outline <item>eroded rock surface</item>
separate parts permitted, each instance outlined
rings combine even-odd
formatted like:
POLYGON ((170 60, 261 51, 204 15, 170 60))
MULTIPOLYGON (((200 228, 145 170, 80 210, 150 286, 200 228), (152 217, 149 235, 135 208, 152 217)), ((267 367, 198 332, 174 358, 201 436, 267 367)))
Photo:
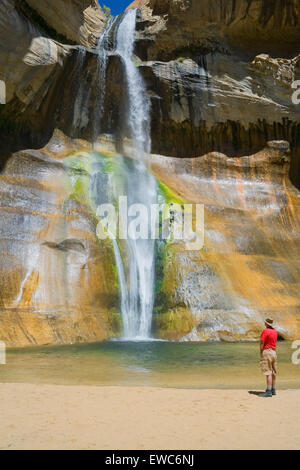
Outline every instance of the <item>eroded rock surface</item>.
POLYGON ((260 0, 241 0, 224 2, 220 0, 141 0, 132 3, 131 7, 141 9, 138 23, 139 35, 135 52, 144 62, 142 69, 152 96, 152 131, 154 152, 180 157, 195 157, 211 151, 220 151, 231 156, 245 155, 256 152, 271 139, 286 139, 291 143, 293 160, 291 174, 294 183, 299 185, 299 129, 300 117, 299 106, 292 103, 292 84, 299 76, 300 4, 295 0, 287 2, 260 0))
POLYGON ((72 196, 68 187, 68 169, 63 158, 74 150, 74 146, 60 135, 55 135, 44 150, 29 150, 16 153, 10 157, 0 178, 0 243, 1 247, 0 278, 1 291, 0 302, 0 326, 1 338, 8 346, 15 345, 55 344, 102 340, 119 333, 120 329, 119 306, 119 296, 116 275, 112 263, 113 251, 111 246, 99 243, 96 236, 96 228, 97 222, 89 207, 85 205, 72 196))
MULTIPOLYGON (((213 2, 185 0, 163 2, 149 1, 137 4, 140 8, 136 46, 136 62, 145 78, 152 102, 152 152, 179 157, 195 157, 211 151, 219 151, 231 156, 247 155, 258 151, 271 139, 287 139, 292 149, 291 175, 294 183, 298 185, 300 119, 299 106, 292 101, 293 89, 291 85, 299 79, 299 7, 297 2, 292 1, 282 9, 277 1, 268 6, 264 0, 227 2, 226 5, 219 0, 213 2)), ((44 145, 57 127, 70 136, 92 138, 97 89, 97 55, 89 50, 64 46, 43 36, 36 24, 16 7, 15 0, 4 0, 1 7, 3 14, 2 46, 4 51, 2 68, 0 63, 0 74, 8 83, 8 106, 0 115, 3 128, 12 127, 20 141, 24 140, 24 147, 44 145), (15 36, 10 50, 4 38, 15 36), (84 117, 79 120, 74 118, 75 111, 84 117), (7 59, 11 65, 9 75, 6 68, 7 59), (73 123, 78 125, 75 133, 73 123), (78 99, 83 106, 78 107, 78 99)), ((125 114, 127 99, 123 65, 118 56, 113 53, 113 32, 106 79, 106 98, 101 127, 103 133, 113 133, 118 141, 127 133, 125 114)), ((39 2, 35 9, 51 16, 51 8, 44 10, 39 2)))
POLYGON ((141 9, 141 38, 145 44, 149 59, 167 60, 174 59, 180 55, 206 53, 220 51, 229 52, 233 49, 238 49, 246 56, 256 55, 262 52, 272 54, 276 53, 284 56, 293 54, 299 39, 300 29, 299 17, 300 13, 300 6, 298 0, 291 0, 287 2, 263 0, 229 0, 225 2, 221 0, 138 0, 130 6, 141 9))
POLYGON ((155 315, 155 323, 161 338, 180 339, 185 332, 187 340, 253 340, 258 338, 265 316, 273 316, 282 338, 295 339, 300 335, 300 305, 299 300, 300 278, 300 194, 289 181, 288 172, 289 163, 280 156, 287 151, 287 142, 270 142, 267 148, 252 156, 232 159, 218 153, 212 153, 197 159, 181 159, 153 156, 152 161, 155 174, 184 200, 205 205, 205 244, 201 251, 186 251, 184 244, 170 244, 167 249, 162 288, 159 299, 164 299, 164 310, 155 315))
MULTIPOLYGON (((54 92, 61 80, 67 60, 72 54, 73 50, 71 46, 63 45, 44 35, 40 28, 36 25, 18 9, 15 0, 3 0, 0 5, 0 79, 4 81, 6 86, 6 104, 0 107, 0 124, 1 142, 0 155, 2 168, 10 151, 27 148, 33 146, 39 147, 51 137, 53 130, 53 123, 55 111, 56 98, 54 92)), ((61 87, 65 86, 61 82, 61 87)))
POLYGON ((97 0, 21 0, 20 4, 25 4, 25 12, 26 10, 26 4, 44 20, 47 25, 55 30, 59 34, 66 38, 69 43, 80 44, 87 47, 93 47, 97 44, 99 37, 103 31, 107 20, 97 0))
MULTIPOLYGON (((292 102, 292 83, 300 79, 299 41, 300 37, 299 1, 260 0, 136 0, 132 7, 139 7, 135 60, 144 77, 152 104, 152 151, 168 157, 153 156, 154 173, 184 200, 205 205, 205 246, 201 251, 187 252, 181 244, 168 246, 163 267, 163 284, 157 300, 153 327, 155 335, 167 339, 224 340, 257 339, 265 316, 274 316, 284 339, 299 338, 299 317, 299 193, 289 179, 300 188, 300 107, 292 102)), ((0 79, 6 82, 7 104, 0 109, 1 165, 3 172, 0 177, 0 242, 1 246, 0 281, 0 337, 9 345, 23 345, 101 340, 120 333, 119 294, 111 247, 98 243, 95 233, 96 222, 88 206, 69 194, 66 184, 68 173, 63 161, 68 153, 82 148, 83 142, 72 142, 57 132, 48 144, 56 126, 70 137, 92 138, 97 100, 97 54, 94 48, 106 22, 103 12, 93 1, 2 0, 0 4, 0 79)), ((121 141, 129 133, 125 117, 127 100, 123 63, 114 52, 112 35, 106 78, 106 92, 101 131, 112 135, 118 150, 122 150, 121 141)))
POLYGON ((292 91, 291 85, 295 79, 296 61, 269 60, 275 68, 267 67, 265 57, 263 65, 256 57, 252 63, 243 63, 239 59, 214 53, 201 61, 187 59, 180 61, 146 63, 142 68, 152 95, 152 117, 153 151, 178 157, 193 157, 204 154, 212 150, 221 151, 232 156, 236 156, 259 150, 271 139, 287 139, 294 148, 298 147, 299 106, 293 104, 291 99, 292 91))

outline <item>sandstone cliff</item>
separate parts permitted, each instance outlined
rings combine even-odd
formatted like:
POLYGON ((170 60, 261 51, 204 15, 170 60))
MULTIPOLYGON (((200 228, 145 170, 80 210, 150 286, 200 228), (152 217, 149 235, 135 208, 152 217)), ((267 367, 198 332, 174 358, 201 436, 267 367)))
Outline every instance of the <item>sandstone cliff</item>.
POLYGON ((73 199, 67 190, 68 170, 62 159, 74 149, 74 145, 62 138, 54 137, 42 151, 25 150, 35 144, 37 148, 50 140, 57 118, 57 110, 62 104, 61 98, 69 88, 68 103, 64 102, 67 109, 62 109, 61 114, 67 121, 69 116, 68 105, 72 109, 72 94, 77 92, 69 83, 79 78, 75 59, 84 49, 59 42, 73 41, 88 46, 94 45, 103 28, 104 16, 100 8, 92 2, 70 1, 67 10, 61 2, 30 2, 3 0, 0 5, 0 79, 6 82, 6 104, 0 106, 1 162, 2 172, 0 180, 1 207, 0 211, 1 249, 0 283, 1 287, 0 312, 0 325, 1 339, 8 345, 18 345, 77 342, 103 339, 116 333, 119 329, 117 285, 111 259, 112 255, 111 248, 99 245, 95 234, 96 220, 82 202, 73 199), (17 149, 23 150, 12 154, 17 149))
POLYGON ((135 51, 144 62, 143 71, 152 95, 152 119, 153 151, 175 156, 198 156, 214 149, 233 156, 255 152, 262 148, 269 139, 286 139, 292 144, 292 180, 299 186, 299 125, 300 117, 299 106, 292 103, 292 83, 300 78, 299 42, 300 36, 300 2, 295 0, 289 2, 256 0, 250 1, 243 0, 223 2, 219 0, 147 0, 141 0, 130 5, 140 8, 139 37, 135 51))
POLYGON ((4 160, 9 152, 30 147, 39 148, 47 143, 56 127, 64 127, 64 123, 72 121, 71 115, 73 111, 74 99, 79 88, 80 76, 78 57, 87 54, 86 48, 77 44, 82 44, 88 48, 96 45, 107 20, 99 5, 92 0, 83 2, 73 0, 68 3, 68 9, 62 4, 66 2, 38 2, 21 0, 3 0, 0 5, 0 79, 6 82, 6 107, 0 106, 0 132, 3 137, 0 154, 4 160), (63 95, 69 95, 63 103, 63 95), (72 40, 76 45, 68 45, 72 40))
POLYGON ((68 43, 80 44, 87 47, 92 47, 96 45, 100 36, 104 29, 107 20, 97 0, 17 0, 16 4, 22 11, 31 16, 33 20, 54 31, 59 35, 67 40, 68 43))
POLYGON ((285 2, 278 0, 229 0, 225 2, 221 0, 139 0, 132 3, 130 7, 137 7, 141 9, 141 30, 149 59, 167 60, 178 57, 185 50, 189 55, 194 53, 198 54, 219 51, 229 51, 234 47, 248 57, 254 56, 262 52, 292 58, 299 41, 300 27, 299 21, 300 7, 298 0, 292 0, 285 2))
MULTIPOLYGON (((262 0, 250 1, 242 0, 224 3, 219 0, 213 2, 185 0, 163 2, 149 1, 139 2, 140 9, 136 47, 136 61, 147 83, 152 102, 152 152, 179 157, 195 157, 211 151, 220 151, 232 156, 245 155, 258 151, 271 139, 284 139, 290 142, 292 150, 292 180, 299 186, 299 106, 292 103, 292 83, 300 78, 300 63, 298 46, 300 17, 298 1, 289 2, 281 9, 277 1, 271 5, 262 0)), ((5 52, 0 59, 0 77, 8 82, 8 104, 4 110, 0 110, 0 125, 7 133, 6 146, 10 140, 7 128, 14 128, 12 149, 31 146, 42 146, 48 141, 56 126, 70 136, 74 135, 73 121, 74 103, 80 86, 85 96, 84 118, 78 127, 76 134, 88 139, 92 137, 95 98, 97 57, 93 51, 60 44, 40 31, 29 14, 24 13, 13 0, 6 0, 2 3, 1 19, 3 25, 0 35, 5 52), (5 41, 8 36, 14 38, 10 50, 5 41)), ((104 133, 121 133, 125 102, 123 65, 112 50, 107 70, 106 99, 102 129, 104 133)), ((50 8, 44 10, 39 2, 38 12, 50 23, 57 24, 57 29, 63 33, 50 8)), ((91 45, 103 28, 102 20, 95 26, 91 45)), ((86 2, 84 11, 95 8, 93 2, 86 2)), ((83 40, 77 37, 78 43, 88 44, 88 36, 83 40)), ((90 27, 84 22, 84 31, 90 27)), ((78 2, 71 2, 75 9, 78 2)))
POLYGON ((187 252, 182 243, 169 244, 165 256, 164 273, 155 316, 155 324, 161 338, 181 339, 184 333, 186 340, 216 340, 235 341, 241 339, 253 340, 259 337, 264 317, 273 316, 280 334, 283 339, 295 339, 300 333, 299 302, 300 272, 299 244, 300 240, 300 201, 299 192, 289 181, 288 172, 289 164, 281 159, 282 153, 287 153, 288 144, 284 142, 269 142, 266 148, 249 157, 229 158, 223 154, 213 153, 194 159, 182 159, 153 156, 152 163, 155 174, 182 199, 205 206, 205 242, 203 250, 187 252))
POLYGON ((0 176, 1 208, 0 206, 1 248, 0 277, 1 292, 0 297, 0 337, 8 345, 24 345, 69 343, 102 340, 120 332, 119 301, 116 274, 112 263, 113 253, 111 246, 99 243, 96 234, 97 222, 88 205, 71 191, 69 181, 71 168, 67 165, 65 157, 79 148, 59 134, 55 134, 45 149, 23 151, 13 154, 8 160, 5 169, 0 176))
MULTIPOLYGON (((185 253, 180 245, 169 246, 165 255, 162 278, 155 309, 154 334, 162 338, 218 339, 233 340, 257 337, 264 315, 273 315, 280 324, 282 338, 299 337, 299 191, 290 183, 300 187, 300 107, 292 103, 292 83, 300 78, 299 42, 300 36, 300 2, 273 0, 136 0, 131 7, 139 7, 135 60, 145 80, 151 99, 152 152, 167 157, 153 156, 153 169, 159 179, 186 201, 204 203, 206 208, 206 245, 201 253, 185 253)), ((7 103, 0 107, 1 164, 0 187, 0 241, 2 248, 0 268, 0 339, 11 345, 62 343, 103 339, 120 333, 119 292, 111 246, 99 243, 95 235, 96 220, 87 202, 68 188, 69 172, 66 162, 68 155, 87 149, 88 143, 70 138, 91 139, 96 109, 98 56, 94 48, 106 22, 103 12, 93 1, 2 0, 0 7, 0 80, 6 81, 7 103)), ((108 60, 102 132, 113 136, 118 151, 127 132, 125 118, 127 101, 123 64, 111 45, 108 60)))

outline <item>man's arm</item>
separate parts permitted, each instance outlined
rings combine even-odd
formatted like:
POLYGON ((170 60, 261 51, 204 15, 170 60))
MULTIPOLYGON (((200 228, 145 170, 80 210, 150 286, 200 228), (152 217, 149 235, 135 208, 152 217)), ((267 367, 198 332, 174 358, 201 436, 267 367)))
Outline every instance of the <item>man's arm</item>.
POLYGON ((262 340, 260 342, 260 354, 262 357, 262 353, 264 349, 265 342, 266 341, 262 340))
POLYGON ((260 342, 260 355, 261 357, 264 349, 266 336, 266 331, 264 330, 261 335, 260 342))

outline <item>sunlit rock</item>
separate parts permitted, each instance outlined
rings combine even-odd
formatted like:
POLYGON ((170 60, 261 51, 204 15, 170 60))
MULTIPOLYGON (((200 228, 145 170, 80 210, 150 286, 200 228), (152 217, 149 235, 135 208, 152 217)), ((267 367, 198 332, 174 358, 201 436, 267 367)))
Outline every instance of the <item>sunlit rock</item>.
POLYGON ((84 200, 70 190, 69 175, 69 168, 64 159, 67 155, 72 154, 73 144, 57 133, 46 149, 36 151, 30 150, 14 154, 8 161, 0 179, 1 206, 0 211, 0 234, 1 254, 0 273, 1 295, 0 320, 1 338, 8 345, 28 345, 54 343, 68 343, 101 340, 120 333, 119 298, 116 275, 112 260, 113 254, 111 246, 104 243, 100 244, 96 236, 96 228, 97 222, 91 209, 84 200))
POLYGON ((290 182, 288 176, 289 167, 288 160, 282 158, 283 151, 288 151, 288 142, 269 142, 268 147, 255 155, 234 159, 215 153, 194 159, 180 159, 152 156, 152 163, 155 174, 184 200, 205 205, 205 244, 203 250, 192 252, 185 251, 180 244, 171 245, 167 248, 163 272, 162 288, 159 298, 164 308, 158 309, 155 319, 160 338, 179 339, 185 334, 185 340, 253 340, 258 338, 265 316, 273 316, 281 336, 287 340, 299 337, 299 287, 300 199, 299 193, 290 182), (186 330, 193 324, 192 333, 186 330))
POLYGON ((3 0, 0 5, 0 80, 5 81, 6 103, 0 107, 1 158, 0 193, 1 294, 0 313, 1 338, 8 346, 95 341, 122 335, 123 328, 121 314, 123 296, 117 254, 123 256, 123 268, 128 262, 125 245, 97 240, 96 229, 98 222, 95 205, 105 199, 109 183, 120 189, 125 181, 133 196, 136 186, 145 198, 153 176, 138 179, 128 177, 129 169, 137 170, 137 141, 151 147, 155 186, 163 200, 203 204, 205 212, 205 244, 200 250, 188 251, 184 243, 163 241, 155 247, 155 278, 147 292, 155 293, 151 335, 160 339, 199 341, 258 340, 265 316, 273 316, 282 339, 299 338, 300 261, 299 256, 299 163, 300 133, 299 106, 292 101, 293 85, 299 78, 299 6, 297 1, 234 0, 136 0, 132 6, 139 8, 135 32, 131 21, 129 48, 127 29, 118 37, 119 19, 109 22, 96 2, 74 0, 64 1, 3 0), (92 199, 92 184, 97 187, 99 197, 92 199), (104 27, 108 37, 103 40, 104 27))

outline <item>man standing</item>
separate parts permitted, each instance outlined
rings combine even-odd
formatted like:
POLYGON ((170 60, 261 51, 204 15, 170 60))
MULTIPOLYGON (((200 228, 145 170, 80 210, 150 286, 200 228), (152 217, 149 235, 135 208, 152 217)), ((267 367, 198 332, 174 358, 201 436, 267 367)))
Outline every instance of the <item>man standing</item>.
POLYGON ((260 348, 261 358, 261 367, 262 373, 266 376, 267 382, 267 391, 259 396, 263 397, 271 397, 276 394, 276 385, 277 363, 277 355, 276 350, 277 344, 278 334, 276 330, 273 326, 274 322, 272 318, 265 319, 265 324, 266 328, 263 332, 261 336, 260 348))

